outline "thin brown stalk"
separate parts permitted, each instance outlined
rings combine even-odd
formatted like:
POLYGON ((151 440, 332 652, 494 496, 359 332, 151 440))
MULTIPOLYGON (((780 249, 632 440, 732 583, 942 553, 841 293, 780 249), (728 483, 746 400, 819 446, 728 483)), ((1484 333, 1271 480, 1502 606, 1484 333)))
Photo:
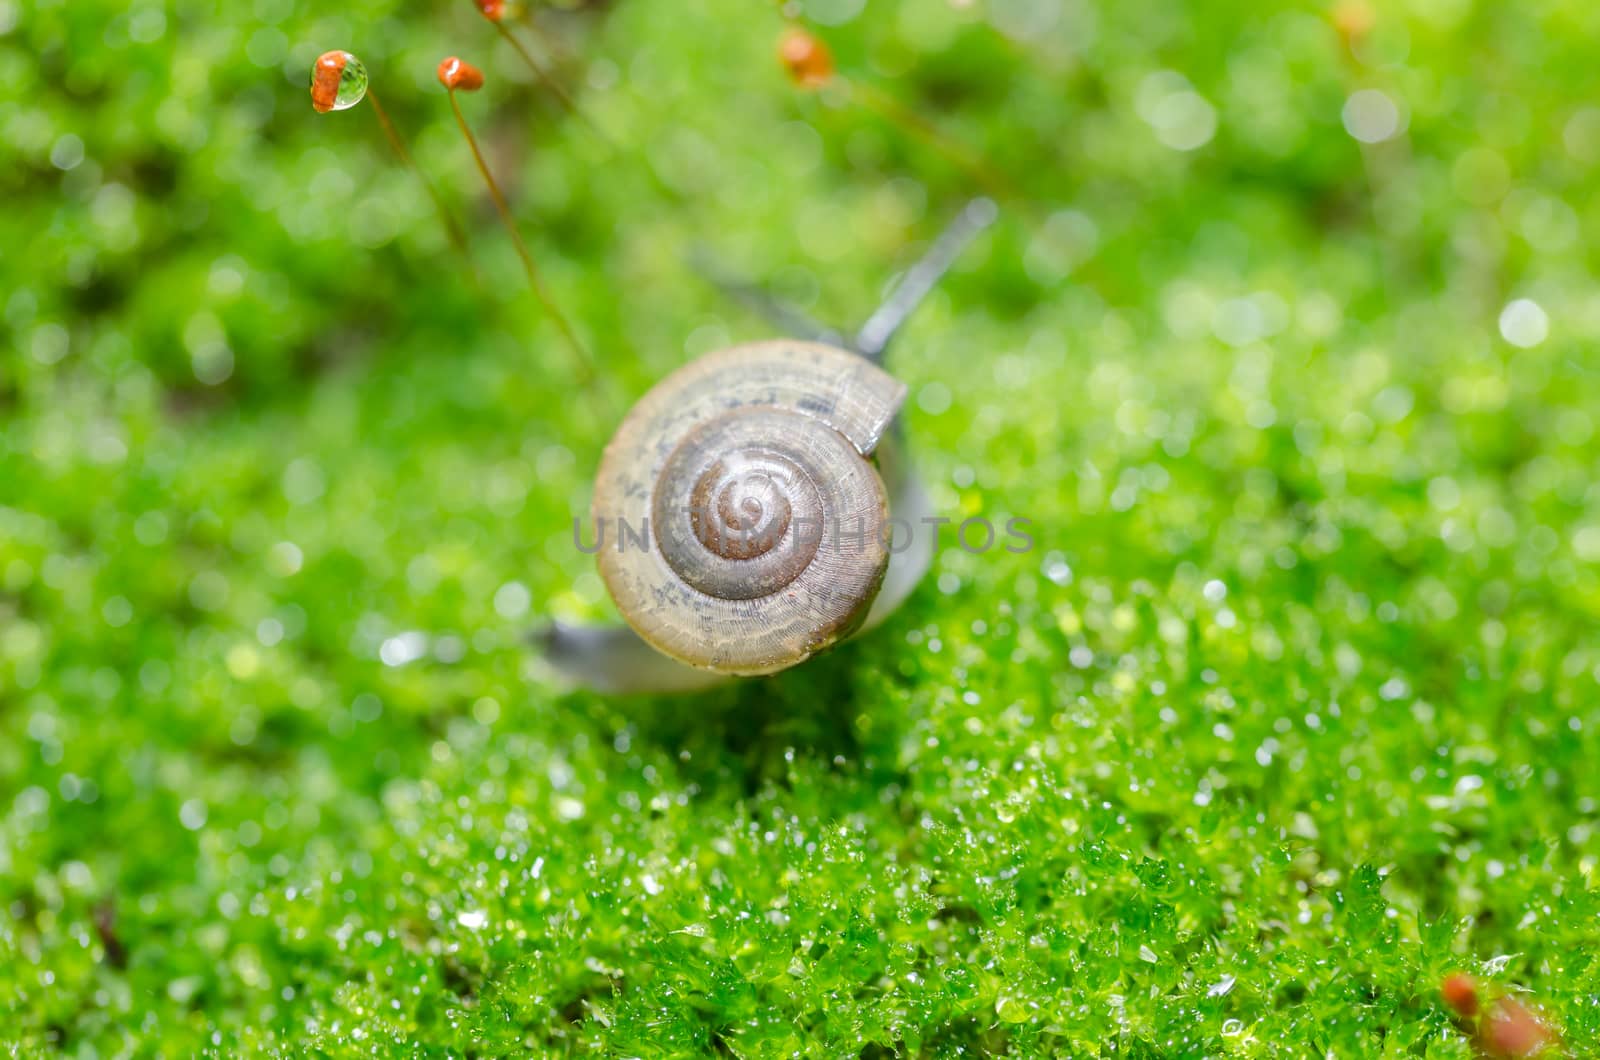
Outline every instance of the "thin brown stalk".
POLYGON ((595 376, 592 360, 570 323, 561 311, 547 289, 528 249, 519 232, 509 206, 483 156, 476 140, 459 106, 454 90, 447 92, 453 112, 504 225, 513 242, 526 271, 531 290, 558 326, 577 359, 580 382, 588 384, 595 376))
POLYGON ((470 253, 465 235, 434 186, 414 161, 375 92, 369 86, 366 96, 391 147, 402 162, 416 177, 426 190, 436 209, 446 229, 450 241, 464 262, 471 269, 470 253))
POLYGON ((574 117, 581 121, 608 146, 614 146, 609 139, 581 109, 555 76, 538 62, 517 37, 502 21, 494 20, 492 24, 500 34, 519 55, 541 83, 556 96, 565 109, 574 117))

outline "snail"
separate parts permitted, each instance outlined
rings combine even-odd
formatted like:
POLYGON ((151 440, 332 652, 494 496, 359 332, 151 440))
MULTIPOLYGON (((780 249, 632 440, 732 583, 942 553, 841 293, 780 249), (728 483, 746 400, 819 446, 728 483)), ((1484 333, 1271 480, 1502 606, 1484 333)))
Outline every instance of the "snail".
POLYGON ((553 622, 542 635, 545 658, 567 681, 602 692, 691 691, 735 677, 771 674, 799 664, 847 637, 879 624, 908 597, 932 562, 932 535, 914 532, 932 512, 930 499, 908 461, 896 419, 908 388, 880 366, 888 342, 970 239, 994 219, 992 200, 971 201, 854 337, 823 329, 736 284, 723 284, 804 336, 747 343, 709 353, 665 377, 630 410, 602 454, 591 512, 600 575, 627 626, 584 626, 553 622))

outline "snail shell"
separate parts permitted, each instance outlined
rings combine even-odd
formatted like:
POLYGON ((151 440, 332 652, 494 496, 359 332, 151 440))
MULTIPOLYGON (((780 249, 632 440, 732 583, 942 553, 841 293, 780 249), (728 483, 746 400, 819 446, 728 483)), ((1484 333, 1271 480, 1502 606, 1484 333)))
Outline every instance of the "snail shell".
POLYGON ((866 617, 889 564, 888 504, 883 482, 870 459, 904 398, 906 386, 860 356, 822 343, 779 340, 737 346, 707 355, 668 376, 635 405, 604 452, 593 501, 594 525, 618 531, 598 554, 600 574, 625 620, 652 648, 689 665, 728 674, 749 675, 775 672, 802 661, 853 631, 866 617))

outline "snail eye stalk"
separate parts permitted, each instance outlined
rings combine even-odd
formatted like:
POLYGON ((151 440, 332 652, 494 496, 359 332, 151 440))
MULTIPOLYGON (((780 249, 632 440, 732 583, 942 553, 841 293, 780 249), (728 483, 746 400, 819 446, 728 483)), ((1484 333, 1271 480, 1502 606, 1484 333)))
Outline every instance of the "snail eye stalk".
POLYGON ((998 208, 993 200, 982 196, 970 200, 911 266, 902 275, 898 283, 853 336, 815 321, 803 310, 791 305, 755 284, 742 280, 725 271, 708 252, 698 247, 691 252, 690 262, 708 281, 761 316, 785 334, 848 349, 874 363, 882 363, 888 345, 973 239, 996 220, 998 208))
POLYGON ((382 131, 392 150, 423 186, 438 213, 453 246, 464 262, 470 261, 466 236, 434 187, 414 160, 371 85, 365 66, 351 53, 337 50, 324 53, 314 62, 310 85, 313 109, 321 114, 349 109, 365 99, 369 101, 382 131))
POLYGON ((517 227, 509 205, 485 159, 459 105, 457 91, 474 92, 482 88, 484 83, 483 74, 478 68, 454 56, 442 60, 437 69, 438 80, 446 89, 455 118, 503 224, 511 238, 524 267, 531 291, 558 327, 576 359, 579 381, 588 385, 595 377, 592 360, 566 316, 561 311, 545 284, 532 256, 517 227))

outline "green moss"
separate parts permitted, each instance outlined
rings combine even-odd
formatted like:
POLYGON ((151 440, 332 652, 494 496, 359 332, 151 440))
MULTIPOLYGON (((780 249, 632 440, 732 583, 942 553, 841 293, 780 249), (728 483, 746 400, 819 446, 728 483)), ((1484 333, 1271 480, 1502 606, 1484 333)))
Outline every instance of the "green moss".
POLYGON ((627 3, 551 13, 582 107, 612 146, 544 96, 469 5, 0 3, 0 198, 0 1036, 23 1052, 734 1055, 1470 1055, 1436 990, 1457 967, 1536 998, 1575 1045, 1600 1034, 1596 800, 1600 603, 1595 276, 1600 118, 1591 105, 1593 4, 1386 6, 1353 57, 1321 13, 1239 6, 880 3, 826 34, 844 71, 897 96, 1008 175, 1015 195, 889 358, 911 389, 909 432, 944 514, 1034 520, 1032 553, 942 551, 929 581, 888 625, 796 671, 689 699, 607 701, 554 689, 524 641, 538 615, 607 616, 603 588, 569 537, 604 442, 625 403, 690 355, 768 331, 695 275, 691 244, 847 323, 972 191, 961 167, 868 109, 790 89, 774 59, 779 18, 734 2, 627 3), (489 87, 464 99, 556 293, 608 368, 607 417, 574 395, 560 339, 526 291, 431 75, 447 52, 482 63, 489 87), (456 261, 425 193, 391 158, 368 106, 316 117, 304 90, 311 59, 332 47, 358 54, 418 159, 472 231, 477 279, 456 261), (1340 124, 1345 100, 1364 87, 1402 101, 1400 138, 1363 148, 1340 124), (1549 334, 1526 349, 1501 337, 1500 310, 1517 297, 1538 302, 1549 334), (1215 136, 1192 152, 1170 148, 1205 118, 1174 70, 1215 110, 1215 136))

